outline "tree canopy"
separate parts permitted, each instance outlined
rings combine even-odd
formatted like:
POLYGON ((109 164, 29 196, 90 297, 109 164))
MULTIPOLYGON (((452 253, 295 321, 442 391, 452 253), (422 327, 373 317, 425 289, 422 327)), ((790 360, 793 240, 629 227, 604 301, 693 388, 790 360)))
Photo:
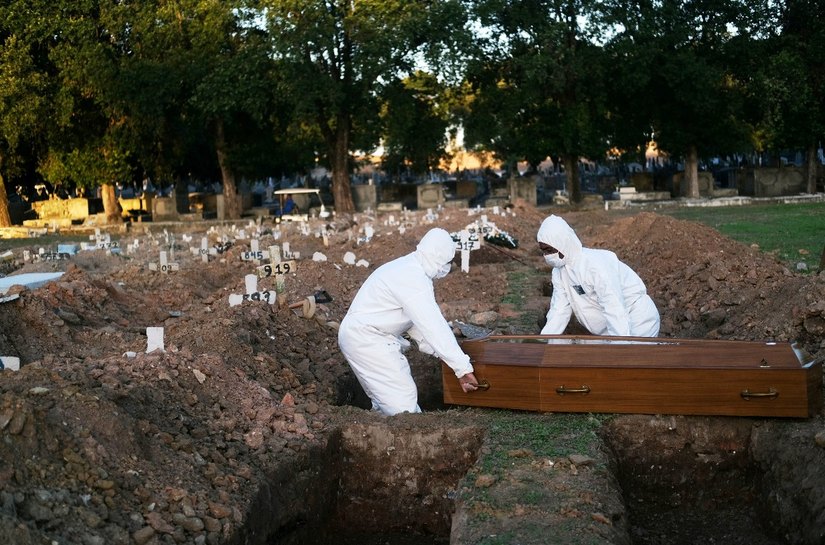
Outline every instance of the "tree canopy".
MULTIPOLYGON (((534 166, 549 156, 563 160, 574 199, 580 195, 576 175, 580 157, 600 161, 608 151, 641 152, 650 140, 694 171, 699 157, 788 148, 805 148, 811 166, 825 131, 825 20, 822 3, 814 0, 628 0, 197 0, 122 2, 115 0, 9 0, 0 7, 0 225, 9 225, 7 189, 44 180, 89 188, 134 183, 146 177, 168 185, 192 179, 221 180, 231 214, 240 214, 235 181, 306 172, 321 164, 332 171, 335 208, 346 213, 354 208, 349 184, 356 152, 369 153, 382 144, 389 173, 427 173, 444 157, 447 133, 463 125, 467 147, 493 153, 508 164, 525 160, 534 166)), ((689 194, 696 194, 695 180, 689 177, 689 194)))

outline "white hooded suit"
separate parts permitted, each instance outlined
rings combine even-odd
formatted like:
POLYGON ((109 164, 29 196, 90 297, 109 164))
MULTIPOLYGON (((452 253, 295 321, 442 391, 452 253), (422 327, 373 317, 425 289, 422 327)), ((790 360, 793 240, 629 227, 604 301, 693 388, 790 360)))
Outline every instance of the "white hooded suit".
POLYGON ((469 358, 460 348, 435 299, 433 279, 446 275, 456 250, 455 243, 447 231, 435 227, 422 238, 414 252, 382 265, 369 276, 356 295, 339 329, 338 339, 340 348, 372 403, 374 409, 388 415, 404 412, 419 412, 417 391, 408 362, 401 350, 410 344, 400 336, 406 332, 418 343, 420 351, 440 357, 460 377, 474 371, 469 358))
MULTIPOLYGON (((537 234, 537 240, 558 250, 565 257, 553 268, 552 275, 553 292, 545 326, 540 334, 559 334, 564 331, 573 312, 579 322, 594 335, 656 337, 661 323, 659 313, 653 301, 647 294, 645 285, 638 275, 612 252, 607 250, 584 248, 574 231, 562 218, 552 215, 544 220, 537 234)), ((550 258, 559 258, 558 254, 550 254, 550 258)))

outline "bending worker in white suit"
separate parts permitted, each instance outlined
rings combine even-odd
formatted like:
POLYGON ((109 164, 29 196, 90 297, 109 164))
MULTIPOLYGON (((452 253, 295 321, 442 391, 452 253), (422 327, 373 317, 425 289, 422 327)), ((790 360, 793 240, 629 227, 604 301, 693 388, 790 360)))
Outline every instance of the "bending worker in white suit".
POLYGON ((359 290, 340 326, 338 338, 340 348, 363 388, 372 401, 372 408, 390 416, 402 412, 420 413, 417 389, 411 374, 409 363, 401 351, 410 345, 402 336, 405 332, 417 343, 420 351, 439 357, 453 370, 463 390, 467 392, 477 390, 477 383, 469 357, 461 350, 449 325, 443 316, 435 299, 433 280, 444 277, 449 272, 456 249, 454 240, 445 229, 433 228, 421 239, 415 251, 382 265, 371 274, 359 290))
POLYGON ((656 337, 660 327, 660 316, 653 300, 648 296, 644 283, 632 269, 618 259, 615 253, 608 250, 585 248, 573 230, 562 218, 552 215, 544 220, 537 234, 537 240, 546 262, 552 267, 552 279, 553 291, 549 310, 541 334, 562 334, 573 313, 579 323, 594 335, 656 337))

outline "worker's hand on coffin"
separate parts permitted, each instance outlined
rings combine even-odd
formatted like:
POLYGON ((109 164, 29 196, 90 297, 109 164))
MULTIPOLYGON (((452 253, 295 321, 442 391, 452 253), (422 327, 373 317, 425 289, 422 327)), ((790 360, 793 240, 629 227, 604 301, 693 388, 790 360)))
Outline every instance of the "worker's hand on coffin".
POLYGON ((473 373, 467 373, 458 379, 463 392, 468 393, 466 392, 476 391, 478 388, 478 382, 476 378, 473 373))

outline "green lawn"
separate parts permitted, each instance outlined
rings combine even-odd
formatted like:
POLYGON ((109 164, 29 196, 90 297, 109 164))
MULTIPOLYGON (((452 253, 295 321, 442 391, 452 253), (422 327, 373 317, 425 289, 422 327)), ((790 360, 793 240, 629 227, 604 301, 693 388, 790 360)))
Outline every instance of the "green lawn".
POLYGON ((783 204, 766 204, 720 207, 685 207, 663 210, 659 212, 681 219, 703 223, 740 242, 747 244, 757 244, 762 251, 773 254, 786 263, 791 270, 796 270, 796 264, 802 262, 806 263, 809 273, 818 271, 821 257, 825 246, 825 203, 783 204))

